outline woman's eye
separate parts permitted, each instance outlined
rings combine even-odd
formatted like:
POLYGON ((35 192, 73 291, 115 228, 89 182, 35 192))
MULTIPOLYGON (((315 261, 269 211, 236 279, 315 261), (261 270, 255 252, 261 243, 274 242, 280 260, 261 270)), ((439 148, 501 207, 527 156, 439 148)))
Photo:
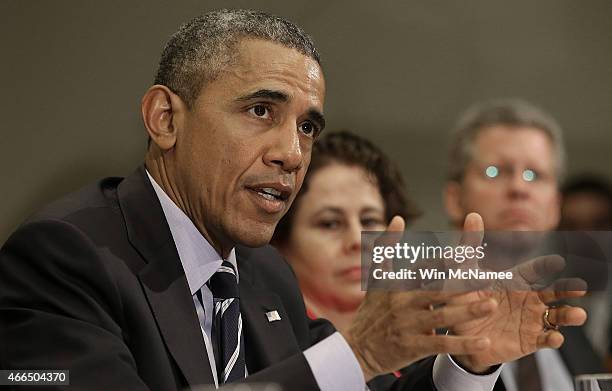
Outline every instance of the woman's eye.
POLYGON ((269 108, 263 105, 256 105, 249 109, 250 113, 258 117, 263 118, 270 118, 270 112, 269 108))
POLYGON ((379 219, 375 219, 374 218, 370 219, 364 219, 361 224, 362 224, 362 227, 370 229, 383 228, 384 228, 385 225, 383 221, 379 219))
POLYGON ((329 221, 322 221, 318 224, 321 228, 328 229, 334 229, 338 228, 340 224, 338 221, 331 220, 329 221))

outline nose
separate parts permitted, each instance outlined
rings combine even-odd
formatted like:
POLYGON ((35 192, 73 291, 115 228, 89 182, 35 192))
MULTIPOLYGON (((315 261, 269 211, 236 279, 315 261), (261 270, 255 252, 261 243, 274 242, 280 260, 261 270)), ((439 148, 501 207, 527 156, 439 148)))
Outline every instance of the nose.
POLYGON ((523 199, 529 197, 530 188, 530 184, 523 179, 523 174, 521 170, 515 170, 512 175, 509 179, 508 188, 508 194, 511 199, 523 199))
POLYGON ((361 251, 361 232, 363 228, 359 221, 351 221, 348 225, 345 235, 344 241, 345 245, 345 251, 350 254, 361 251))
POLYGON ((271 166, 276 166, 281 168, 287 172, 293 172, 299 170, 303 164, 303 154, 300 143, 300 140, 295 121, 286 121, 287 123, 277 127, 273 133, 273 140, 270 147, 264 155, 264 164, 271 166))

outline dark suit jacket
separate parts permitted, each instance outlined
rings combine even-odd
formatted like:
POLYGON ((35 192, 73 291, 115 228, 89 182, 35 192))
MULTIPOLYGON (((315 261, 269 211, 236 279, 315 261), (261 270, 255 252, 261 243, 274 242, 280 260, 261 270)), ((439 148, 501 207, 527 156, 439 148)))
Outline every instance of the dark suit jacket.
MULTIPOLYGON (((583 331, 581 327, 566 327, 561 329, 565 339, 564 344, 559 348, 559 352, 566 367, 571 377, 583 374, 596 373, 600 373, 604 372, 601 360, 594 351, 583 331)), ((500 378, 496 384, 493 391, 505 391, 506 389, 500 378)), ((546 368, 539 368, 539 371, 546 370, 546 368)))
MULTIPOLYGON (((5 369, 70 369, 70 390, 179 390, 187 386, 212 383, 213 379, 193 302, 174 242, 158 200, 142 166, 128 178, 108 178, 55 202, 27 221, 9 238, 0 251, 0 368, 5 369)), ((302 351, 335 331, 327 321, 310 321, 306 315, 303 301, 292 270, 272 248, 250 249, 238 247, 236 251, 240 277, 241 304, 249 382, 277 382, 287 390, 317 390, 317 384, 302 351), (277 310, 282 320, 269 323, 265 315, 269 310, 277 310)), ((431 380, 431 359, 412 367, 412 374, 386 389, 434 389, 431 380)))

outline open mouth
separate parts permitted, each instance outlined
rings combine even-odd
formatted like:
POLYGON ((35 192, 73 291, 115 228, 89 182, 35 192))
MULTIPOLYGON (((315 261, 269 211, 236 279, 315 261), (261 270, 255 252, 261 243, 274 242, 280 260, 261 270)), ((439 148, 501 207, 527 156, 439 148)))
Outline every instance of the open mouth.
POLYGON ((264 198, 269 200, 276 201, 274 200, 281 201, 285 201, 289 198, 289 194, 270 187, 265 187, 256 189, 258 188, 251 189, 264 198))
POLYGON ((247 188, 251 194, 255 196, 253 199, 257 205, 267 213, 275 214, 285 210, 288 200, 293 190, 291 186, 280 184, 282 183, 268 183, 266 184, 260 184, 251 186, 247 186, 247 188))

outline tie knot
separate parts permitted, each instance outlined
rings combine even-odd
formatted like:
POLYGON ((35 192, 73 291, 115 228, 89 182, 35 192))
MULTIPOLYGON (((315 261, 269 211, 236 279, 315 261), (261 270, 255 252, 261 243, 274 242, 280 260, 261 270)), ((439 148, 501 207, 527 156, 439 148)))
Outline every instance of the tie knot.
POLYGON ((212 293, 214 298, 224 299, 231 298, 238 298, 238 287, 235 269, 231 263, 224 260, 222 264, 219 268, 213 275, 208 282, 209 287, 212 293))

